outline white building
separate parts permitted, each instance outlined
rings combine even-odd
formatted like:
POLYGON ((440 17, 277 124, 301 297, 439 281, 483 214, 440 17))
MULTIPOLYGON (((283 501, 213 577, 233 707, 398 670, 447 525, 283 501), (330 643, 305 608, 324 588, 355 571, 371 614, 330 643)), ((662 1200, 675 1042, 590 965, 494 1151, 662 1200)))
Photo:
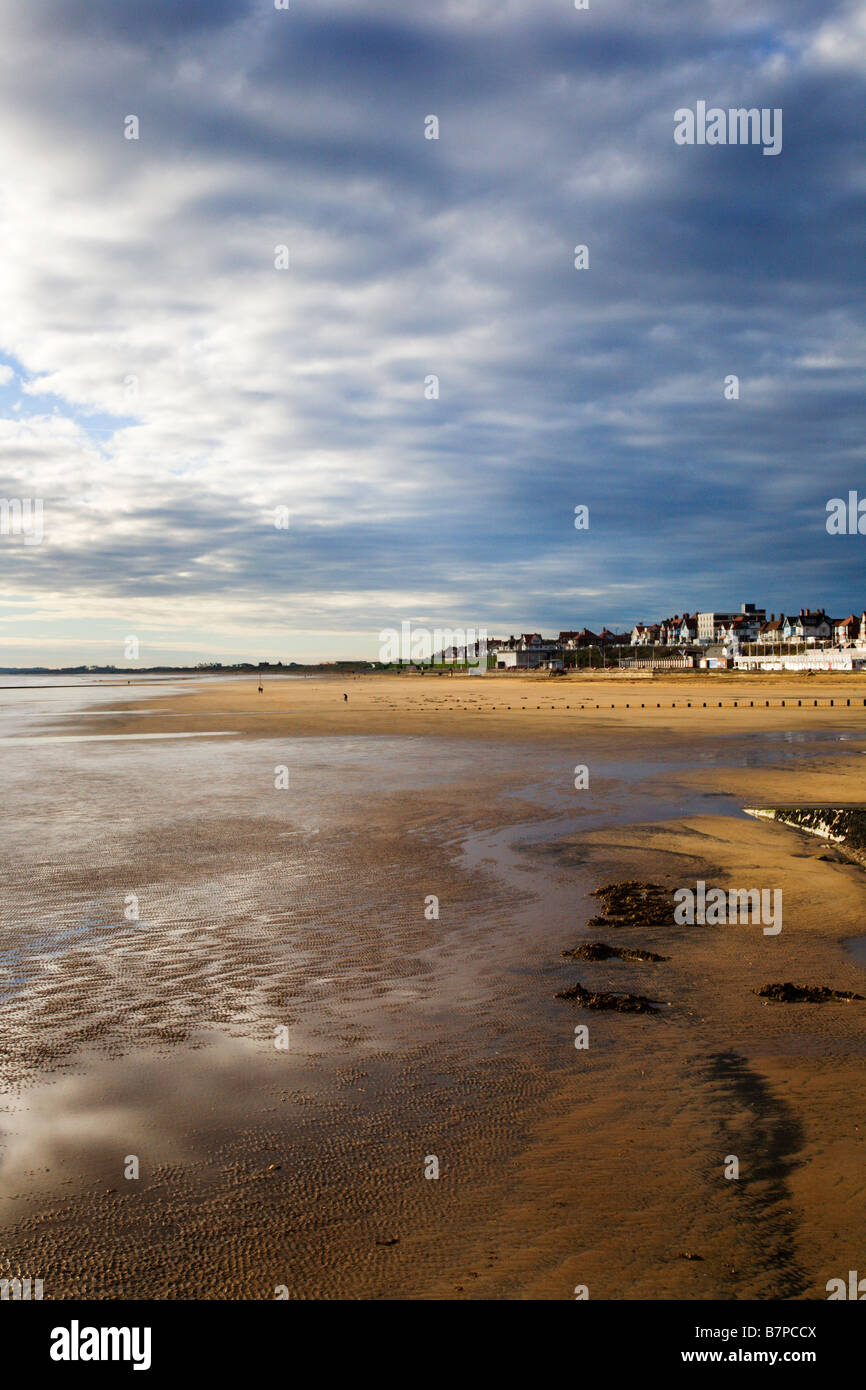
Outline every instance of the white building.
POLYGON ((783 629, 783 640, 790 642, 804 642, 809 645, 824 641, 832 641, 833 625, 822 610, 809 610, 801 609, 797 617, 789 617, 783 629))
POLYGON ((561 660, 561 650, 558 643, 544 639, 540 634, 521 634, 520 640, 512 646, 498 650, 496 654, 496 669, 537 669, 557 660, 561 660))
POLYGON ((561 652, 557 645, 552 643, 545 643, 541 646, 511 649, 501 649, 496 654, 496 668, 501 670, 514 669, 537 669, 550 664, 562 665, 561 652))
POLYGON ((751 636, 746 639, 746 633, 753 633, 756 638, 760 627, 765 622, 766 614, 765 609, 758 609, 753 603, 743 603, 739 612, 710 612, 697 614, 697 642, 704 644, 723 642, 736 620, 742 620, 738 625, 740 640, 752 640, 751 636))

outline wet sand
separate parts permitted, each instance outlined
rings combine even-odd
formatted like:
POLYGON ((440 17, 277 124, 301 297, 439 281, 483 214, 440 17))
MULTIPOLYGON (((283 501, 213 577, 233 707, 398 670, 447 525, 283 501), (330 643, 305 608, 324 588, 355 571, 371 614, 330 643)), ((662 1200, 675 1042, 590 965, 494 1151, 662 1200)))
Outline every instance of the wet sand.
POLYGON ((115 716, 100 721, 100 731, 137 732, 143 716, 149 731, 196 730, 218 727, 253 734, 441 734, 449 737, 560 738, 578 729, 612 735, 640 730, 682 738, 710 731, 713 735, 765 729, 864 728, 866 677, 863 673, 802 675, 721 673, 710 675, 687 673, 666 674, 520 675, 492 672, 484 676, 397 675, 287 679, 266 674, 261 695, 255 679, 214 679, 178 696, 149 699, 147 710, 125 720, 122 703, 107 707, 115 716))
POLYGON ((677 677, 663 679, 399 677, 284 681, 216 681, 169 695, 46 723, 45 734, 114 734, 109 742, 21 749, 19 829, 10 833, 12 876, 3 919, 8 985, 2 1004, 4 1101, 0 1117, 0 1271, 44 1278, 46 1297, 272 1298, 281 1284, 293 1298, 570 1298, 584 1284, 593 1298, 824 1298, 826 1280, 857 1266, 862 1246, 864 1004, 783 1005, 753 993, 769 981, 789 980, 866 993, 864 970, 843 943, 864 934, 864 872, 804 833, 739 815, 741 805, 852 804, 862 799, 866 680, 847 677, 677 677), (598 884, 622 878, 784 889, 784 930, 770 938, 758 926, 586 928, 598 884), (591 1013, 553 996, 579 979, 594 989, 649 994, 660 1011, 651 1017, 591 1013), (596 938, 666 956, 665 962, 566 960, 562 951, 596 938), (122 735, 220 731, 235 738, 124 743, 122 735), (766 699, 837 701, 833 707, 757 705, 766 699), (141 922, 123 921, 126 894, 140 896, 141 922), (589 766, 590 788, 574 790, 575 765, 589 766), (274 790, 275 766, 289 767, 288 792, 274 790), (589 1049, 574 1049, 577 1024, 589 1025, 589 1049), (140 1178, 122 1176, 129 1154, 140 1157, 140 1178), (740 1158, 740 1180, 723 1176, 730 1154, 740 1158), (712 708, 717 700, 756 700, 755 707, 712 708), (289 1050, 275 1049, 274 1030, 289 1027, 289 1050), (439 920, 423 915, 429 894, 439 896, 439 920), (435 1154, 441 1177, 423 1177, 435 1154))

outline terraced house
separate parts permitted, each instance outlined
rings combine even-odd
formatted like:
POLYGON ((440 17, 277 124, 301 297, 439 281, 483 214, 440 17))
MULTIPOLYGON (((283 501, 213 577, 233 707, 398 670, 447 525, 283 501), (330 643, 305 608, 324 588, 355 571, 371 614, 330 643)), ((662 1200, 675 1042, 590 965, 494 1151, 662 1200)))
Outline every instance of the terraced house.
POLYGON ((787 641, 804 642, 809 645, 822 641, 830 641, 833 636, 833 621, 827 617, 823 610, 808 610, 800 608, 798 616, 787 618, 783 629, 782 640, 787 641))

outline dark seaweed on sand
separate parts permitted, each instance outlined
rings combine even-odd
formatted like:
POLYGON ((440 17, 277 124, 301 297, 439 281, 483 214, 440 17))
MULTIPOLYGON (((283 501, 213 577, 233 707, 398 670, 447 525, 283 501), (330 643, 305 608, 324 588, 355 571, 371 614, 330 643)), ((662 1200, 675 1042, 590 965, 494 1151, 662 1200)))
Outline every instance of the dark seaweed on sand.
POLYGON ((614 958, 629 961, 660 962, 668 959, 656 953, 638 948, 627 948, 614 946, 600 941, 584 942, 578 947, 561 952, 563 958, 596 961, 602 961, 614 958))
POLYGON ((673 925, 673 905, 671 891, 653 883, 636 880, 625 880, 604 885, 594 891, 593 895, 601 899, 606 916, 592 919, 589 925, 611 925, 620 926, 673 925))
POLYGON ((754 991, 758 996, 767 998, 780 1002, 803 1002, 820 1003, 832 1001, 842 1001, 863 1000, 864 996, 848 991, 838 991, 825 986, 799 986, 789 982, 768 984, 754 991))
POLYGON ((654 1013, 658 1011, 647 997, 632 994, 617 994, 587 990, 578 982, 568 989, 558 992, 555 997, 575 1001, 582 1007, 591 1009, 633 1013, 654 1013))

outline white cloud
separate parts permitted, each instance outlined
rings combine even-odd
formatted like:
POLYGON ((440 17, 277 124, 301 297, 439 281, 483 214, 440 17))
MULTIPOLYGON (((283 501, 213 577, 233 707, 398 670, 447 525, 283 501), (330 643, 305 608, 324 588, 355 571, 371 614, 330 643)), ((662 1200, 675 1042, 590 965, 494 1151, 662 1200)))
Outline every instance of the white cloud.
POLYGON ((832 69, 866 73, 866 9, 859 1, 842 18, 829 20, 821 25, 809 44, 807 55, 816 65, 832 69))

